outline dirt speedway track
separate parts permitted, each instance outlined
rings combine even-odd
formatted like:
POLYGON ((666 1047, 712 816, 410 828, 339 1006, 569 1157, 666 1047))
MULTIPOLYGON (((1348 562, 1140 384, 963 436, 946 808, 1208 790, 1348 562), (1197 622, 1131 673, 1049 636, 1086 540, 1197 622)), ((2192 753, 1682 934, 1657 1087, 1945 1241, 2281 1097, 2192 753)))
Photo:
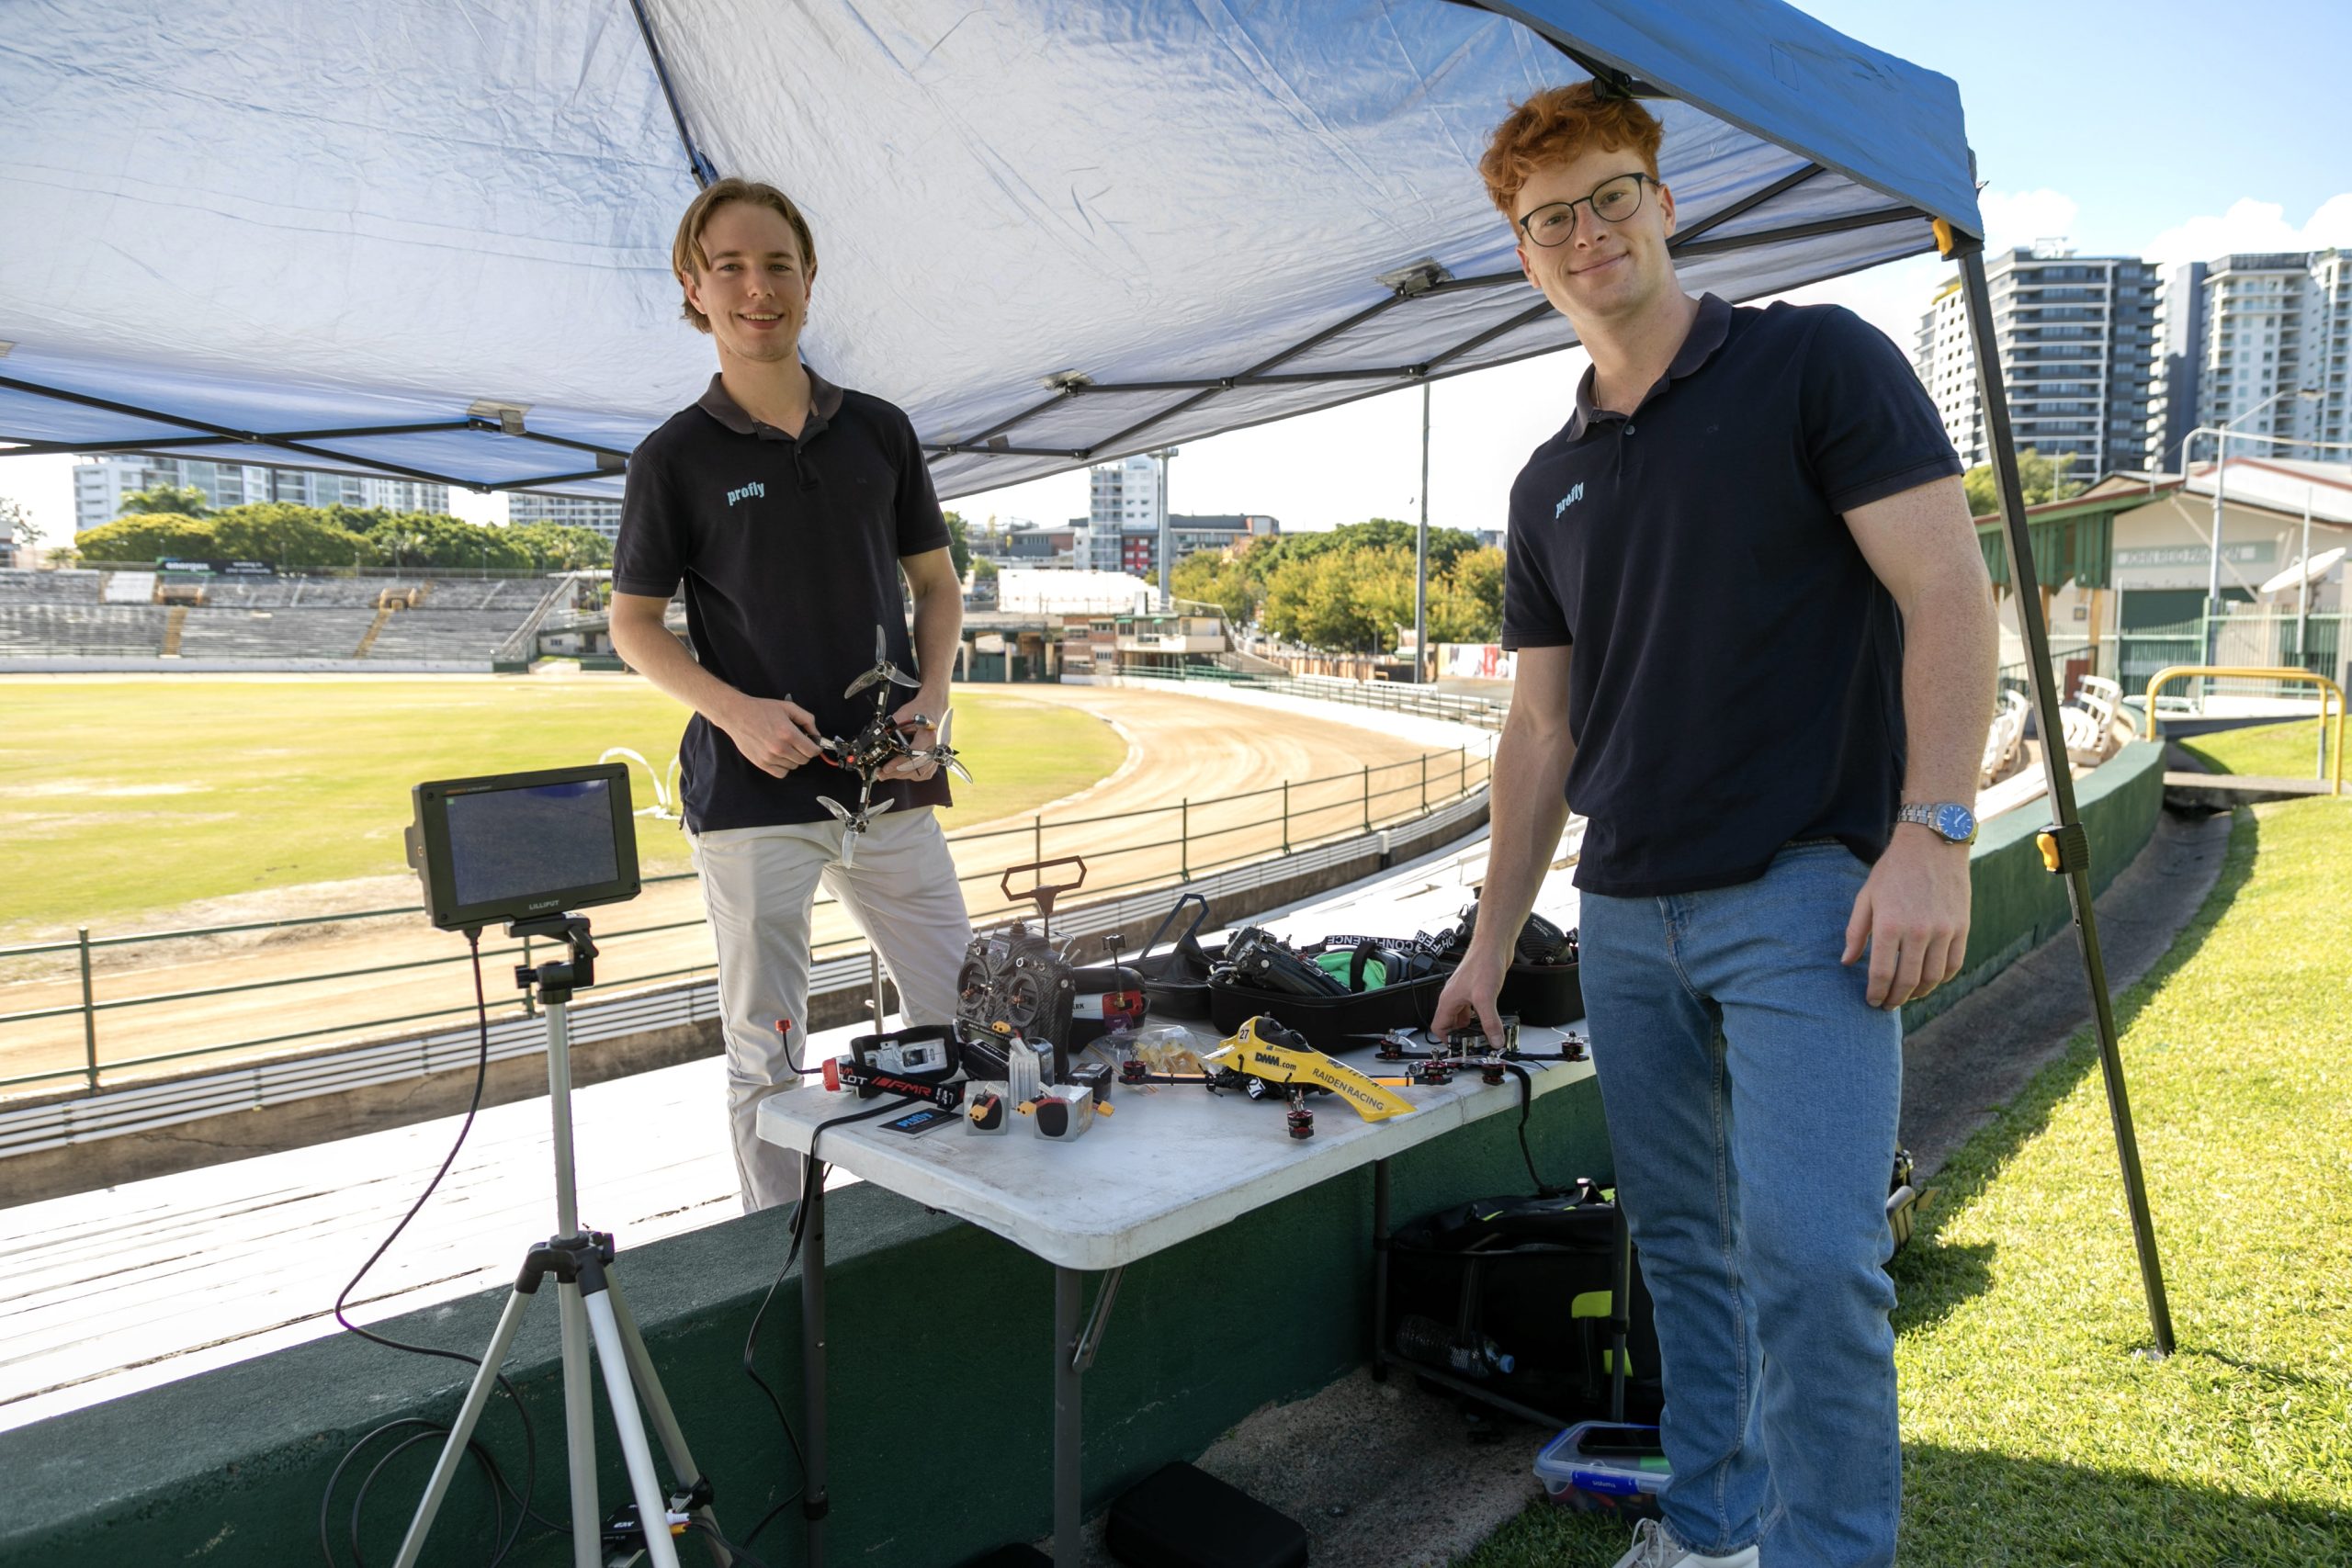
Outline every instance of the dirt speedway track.
MULTIPOLYGON (((1131 742, 1127 762, 1110 778, 1031 818, 976 820, 987 805, 986 779, 962 790, 975 821, 950 826, 959 873, 976 921, 1008 910, 997 883, 1002 868, 1045 857, 1085 855, 1088 894, 1274 855, 1285 845, 1283 783, 1289 780, 1287 843, 1303 844, 1412 817, 1485 778, 1485 748, 1441 754, 1384 728, 1389 716, 1366 709, 1360 725, 1159 690, 1042 686, 1019 688, 1020 696, 1072 706, 1114 720, 1131 742)), ((458 1025, 473 1002, 462 937, 432 930, 418 914, 266 933, 100 950, 94 957, 98 1058, 107 1086, 458 1025), (300 984, 120 1007, 109 1003, 300 978, 300 984), (123 1067, 112 1065, 165 1055, 179 1059, 123 1067), (233 1053, 206 1048, 252 1041, 233 1053)), ((63 1075, 0 1088, 0 1098, 78 1090, 85 1047, 74 954, 26 961, 0 987, 0 1014, 73 1008, 57 1017, 0 1026, 0 1080, 63 1075)), ((632 903, 594 908, 600 991, 709 971, 712 951, 694 880, 653 885, 632 903)), ((520 1009, 510 971, 517 952, 496 930, 484 933, 484 982, 494 1017, 520 1009)), ((844 911, 826 899, 815 912, 819 956, 854 950, 858 937, 844 911)), ((413 886, 349 906, 379 908, 414 898, 413 886)), ((649 820, 640 831, 673 830, 649 820)))

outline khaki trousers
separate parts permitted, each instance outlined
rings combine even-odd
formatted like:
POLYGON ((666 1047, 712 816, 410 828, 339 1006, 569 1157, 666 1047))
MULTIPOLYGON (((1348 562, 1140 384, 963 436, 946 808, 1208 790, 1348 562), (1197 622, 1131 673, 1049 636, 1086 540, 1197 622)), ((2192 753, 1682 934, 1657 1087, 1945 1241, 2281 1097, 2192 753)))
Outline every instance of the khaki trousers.
POLYGON ((926 807, 878 815, 857 845, 854 867, 840 864, 845 829, 836 820, 694 834, 690 844, 717 949, 718 989, 727 1054, 728 1110, 745 1212, 797 1201, 804 1173, 801 1155, 761 1140, 756 1132, 757 1105, 770 1095, 799 1089, 806 1045, 811 905, 820 883, 833 894, 880 953, 910 1026, 949 1022, 954 1018, 957 976, 972 932, 950 852, 932 809, 926 807), (775 1029, 779 1018, 792 1021, 788 1041, 775 1029))

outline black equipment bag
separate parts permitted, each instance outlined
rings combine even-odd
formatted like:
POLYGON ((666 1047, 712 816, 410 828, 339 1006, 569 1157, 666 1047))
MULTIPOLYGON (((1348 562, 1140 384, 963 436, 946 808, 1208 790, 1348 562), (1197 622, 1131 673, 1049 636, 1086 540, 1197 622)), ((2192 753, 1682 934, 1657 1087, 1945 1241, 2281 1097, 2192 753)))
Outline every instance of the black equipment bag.
POLYGON ((1172 1461, 1113 1502, 1107 1523, 1105 1542, 1114 1559, 1133 1568, 1307 1568, 1309 1541, 1305 1529, 1295 1520, 1190 1464, 1172 1461))
POLYGON ((1211 1020, 1229 1036, 1250 1017, 1270 1014, 1320 1052, 1338 1053, 1364 1046, 1391 1030, 1425 1029, 1433 1021, 1436 1005, 1453 966, 1403 942, 1385 944, 1369 938, 1338 937, 1294 951, 1269 933, 1251 927, 1237 934, 1227 948, 1227 963, 1211 975, 1208 989, 1211 1020), (1312 961, 1322 953, 1351 950, 1350 980, 1341 980, 1312 961), (1385 982, 1371 989, 1350 988, 1368 984, 1367 964, 1375 958, 1381 962, 1385 982))
POLYGON ((1090 1044, 1117 1028, 1134 1030, 1141 1028, 1150 1009, 1144 976, 1136 965, 1112 963, 1070 968, 1069 974, 1073 994, 1072 1010, 1065 1043, 1073 1049, 1090 1044))
MULTIPOLYGON (((1398 1350, 1400 1325, 1408 1318, 1430 1319, 1451 1329, 1454 1344, 1475 1350, 1489 1343, 1514 1361, 1510 1371, 1489 1370, 1480 1382, 1495 1393, 1567 1425, 1610 1416, 1613 1330, 1611 1308, 1620 1238, 1616 1205, 1589 1180, 1556 1197, 1504 1196, 1456 1206, 1397 1229, 1390 1238, 1389 1353, 1401 1365, 1427 1364, 1461 1376, 1455 1369, 1398 1350)), ((1654 1423, 1663 1402, 1652 1304, 1636 1264, 1625 1314, 1627 1355, 1623 1420, 1654 1423)))
MULTIPOLYGON (((1580 987, 1578 931, 1564 931, 1540 915, 1531 914, 1515 942, 1511 964, 1507 970, 1498 1001, 1498 1011, 1515 1015, 1526 1025, 1555 1027, 1579 1021, 1586 1015, 1580 987)), ((1476 926, 1478 906, 1475 901, 1461 913, 1458 925, 1424 939, 1420 944, 1442 954, 1449 963, 1457 964, 1467 949, 1476 926)))
POLYGON ((1207 900, 1199 894, 1182 894, 1158 926, 1131 967, 1141 976, 1150 1014, 1158 1017, 1204 1021, 1212 1015, 1207 984, 1213 966, 1224 956, 1224 947, 1206 948, 1197 941, 1197 932, 1210 911, 1207 900), (1193 907, 1191 919, 1169 950, 1155 956, 1152 951, 1188 906, 1193 907))

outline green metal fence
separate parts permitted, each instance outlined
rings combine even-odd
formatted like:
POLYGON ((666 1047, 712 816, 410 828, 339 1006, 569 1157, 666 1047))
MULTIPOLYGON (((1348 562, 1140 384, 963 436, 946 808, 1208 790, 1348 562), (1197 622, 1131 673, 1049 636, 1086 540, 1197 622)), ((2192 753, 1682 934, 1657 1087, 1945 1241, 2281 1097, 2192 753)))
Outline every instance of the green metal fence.
MULTIPOLYGON (((2206 617, 2089 638, 2053 637, 2052 642, 2052 667, 2063 678, 2071 663, 2085 662, 2083 672, 2117 680, 2126 696, 2144 695, 2149 679, 2164 669, 2188 665, 2297 668, 2335 679, 2343 666, 2343 615, 2331 613, 2297 616, 2293 612, 2241 612, 2217 618, 2206 617)), ((2233 681, 2203 683, 2203 689, 2215 694, 2290 700, 2308 699, 2311 691, 2290 683, 2233 681)), ((1998 679, 2004 688, 2027 691, 2030 684, 2025 661, 2001 665, 1998 679)))

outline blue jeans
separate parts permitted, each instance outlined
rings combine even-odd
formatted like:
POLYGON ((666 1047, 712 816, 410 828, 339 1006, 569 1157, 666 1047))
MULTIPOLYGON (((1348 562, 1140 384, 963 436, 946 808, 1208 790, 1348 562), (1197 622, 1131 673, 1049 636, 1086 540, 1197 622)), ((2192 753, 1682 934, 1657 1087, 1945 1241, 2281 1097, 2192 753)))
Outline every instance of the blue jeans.
POLYGON ((1844 931, 1868 868, 1840 844, 1786 847, 1760 878, 1736 886, 1658 897, 1581 897, 1581 980, 1621 1193, 1655 1307, 1667 1401, 1661 1435, 1673 1473, 1662 1504, 1668 1525, 1683 1544, 1713 1555, 1760 1541, 1762 1568, 1862 1568, 1894 1562, 1901 1494, 1891 1284, 1882 1269, 1893 1247, 1884 1213, 1900 1108, 1900 1015, 1866 1003, 1867 960, 1839 964, 1844 931))

